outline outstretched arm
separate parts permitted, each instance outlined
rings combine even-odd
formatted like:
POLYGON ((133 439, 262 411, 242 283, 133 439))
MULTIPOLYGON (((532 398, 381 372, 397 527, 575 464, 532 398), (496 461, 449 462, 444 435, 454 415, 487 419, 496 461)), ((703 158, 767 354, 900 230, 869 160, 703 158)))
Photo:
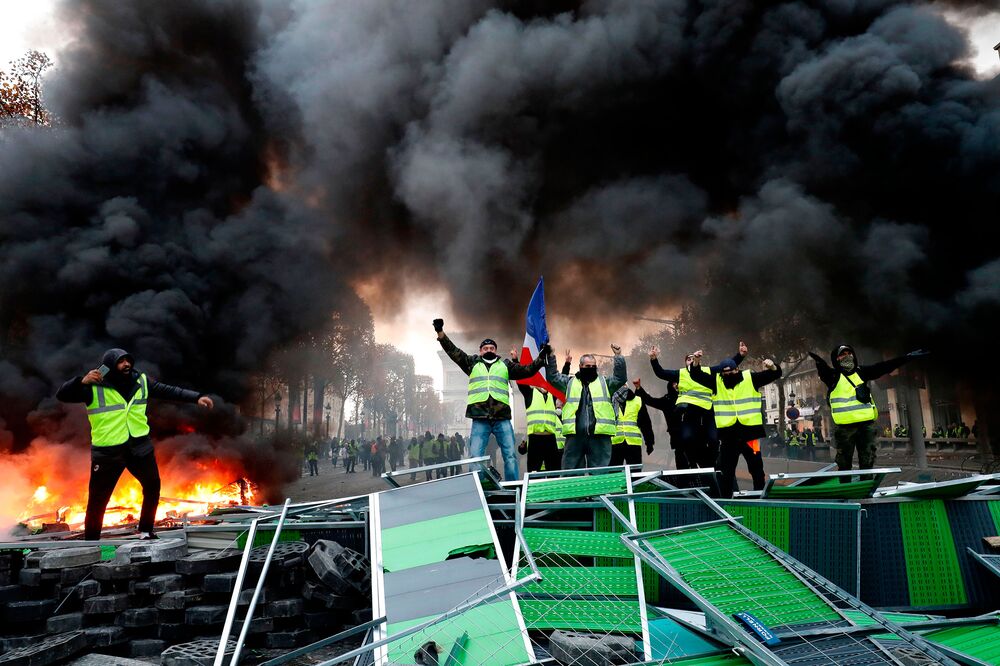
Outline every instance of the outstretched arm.
POLYGON ((164 383, 147 377, 150 397, 178 402, 193 403, 197 403, 204 394, 191 390, 164 383))
POLYGON ((911 360, 911 356, 907 355, 859 367, 858 372, 860 378, 865 381, 874 380, 892 372, 911 360))
POLYGON ((466 375, 470 374, 471 370, 479 356, 470 356, 456 346, 443 331, 438 333, 439 342, 442 348, 466 375))
POLYGON ((666 369, 662 368, 657 358, 651 358, 651 364, 654 374, 659 378, 669 382, 679 382, 679 370, 673 369, 666 369))
POLYGON ((690 371, 691 378, 706 388, 714 392, 715 390, 715 377, 707 372, 699 365, 692 365, 690 371))
POLYGON ((778 379, 782 376, 782 370, 780 366, 775 364, 769 359, 764 360, 764 370, 750 373, 754 388, 757 389, 778 379))
POLYGON ((839 379, 838 372, 831 368, 823 358, 813 352, 809 352, 809 356, 815 361, 818 375, 821 381, 831 389, 835 387, 839 379))
POLYGON ((650 395, 645 389, 640 386, 636 389, 636 393, 643 401, 644 405, 663 411, 670 409, 674 406, 674 402, 669 398, 669 394, 657 398, 650 395))

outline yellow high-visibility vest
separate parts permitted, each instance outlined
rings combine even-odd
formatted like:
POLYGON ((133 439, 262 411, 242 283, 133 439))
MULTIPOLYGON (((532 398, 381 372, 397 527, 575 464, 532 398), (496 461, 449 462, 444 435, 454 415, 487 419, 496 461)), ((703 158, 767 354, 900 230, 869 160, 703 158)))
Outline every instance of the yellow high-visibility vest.
MULTIPOLYGON (((595 434, 614 436, 617 431, 617 424, 607 385, 603 377, 599 376, 589 384, 590 388, 595 420, 595 434)), ((575 377, 570 379, 567 387, 566 400, 562 413, 562 434, 571 435, 576 433, 576 415, 582 393, 582 383, 575 377)))
POLYGON ((863 403, 857 400, 855 392, 856 387, 864 383, 856 372, 848 376, 841 373, 837 384, 829 396, 829 401, 833 420, 835 424, 844 425, 872 421, 877 418, 878 412, 874 402, 868 403, 863 403))
POLYGON ((618 417, 617 424, 617 435, 611 439, 613 444, 626 443, 630 445, 641 446, 643 443, 642 435, 637 422, 638 414, 642 406, 642 399, 637 396, 633 399, 626 402, 624 412, 618 417))
POLYGON ((543 394, 537 388, 532 388, 532 400, 526 411, 527 429, 527 434, 555 434, 560 428, 559 418, 556 413, 554 399, 550 393, 543 394))
POLYGON ((739 423, 748 426, 759 426, 763 424, 763 418, 761 408, 761 393, 752 385, 751 372, 747 370, 742 372, 743 380, 730 390, 724 385, 722 373, 716 374, 716 390, 713 401, 715 423, 717 428, 725 428, 739 423))
POLYGON ((505 405, 509 405, 509 377, 507 365, 500 359, 488 366, 485 362, 480 361, 473 367, 469 376, 467 405, 471 405, 484 402, 491 397, 505 405))
POLYGON ((690 371, 686 368, 679 370, 678 395, 676 405, 687 404, 691 404, 709 411, 712 407, 712 391, 697 382, 691 376, 690 371))
POLYGON ((93 397, 86 409, 91 428, 92 445, 96 447, 113 446, 123 444, 131 437, 141 437, 149 434, 150 430, 146 415, 146 408, 148 401, 148 382, 145 374, 139 374, 139 388, 128 402, 115 388, 98 384, 92 386, 93 397))

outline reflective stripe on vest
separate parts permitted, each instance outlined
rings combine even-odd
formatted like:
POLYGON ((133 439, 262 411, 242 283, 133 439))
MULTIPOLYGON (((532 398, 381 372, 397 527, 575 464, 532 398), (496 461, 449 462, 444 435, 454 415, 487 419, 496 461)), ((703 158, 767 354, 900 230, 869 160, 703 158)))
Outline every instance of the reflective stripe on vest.
MULTIPOLYGON (((604 378, 599 375, 596 380, 590 383, 592 404, 593 403, 595 426, 595 435, 605 435, 614 436, 617 431, 617 423, 608 388, 604 378), (596 396, 593 390, 596 385, 598 389, 596 396)), ((576 434, 576 415, 582 393, 582 383, 574 376, 568 383, 566 395, 566 401, 562 413, 562 434, 567 435, 576 434)))
POLYGON ((544 394, 536 388, 532 388, 532 399, 531 403, 526 411, 527 427, 528 434, 554 434, 559 430, 560 424, 555 410, 554 397, 548 393, 544 394))
POLYGON ((844 425, 872 421, 877 418, 877 407, 872 403, 862 403, 856 399, 855 388, 863 383, 858 374, 854 373, 848 376, 841 373, 836 386, 830 394, 829 399, 832 416, 835 424, 844 425))
POLYGON ((751 371, 742 371, 743 380, 731 389, 724 386, 722 373, 716 374, 716 390, 713 402, 715 423, 717 428, 723 428, 733 426, 738 422, 743 425, 750 426, 759 426, 763 424, 763 419, 761 409, 761 394, 753 385, 751 377, 751 371))
POLYGON ((469 375, 467 406, 484 402, 491 397, 501 403, 509 406, 509 378, 507 366, 501 359, 488 366, 482 360, 476 363, 469 375))
POLYGON ((146 416, 146 406, 148 402, 148 382, 145 374, 139 374, 139 388, 127 403, 123 397, 116 389, 98 384, 93 385, 93 397, 86 409, 91 428, 92 445, 96 447, 114 446, 126 443, 130 437, 140 437, 148 435, 150 431, 146 416))
POLYGON ((677 405, 684 404, 691 404, 706 410, 711 409, 713 399, 711 390, 703 386, 697 382, 691 377, 690 372, 686 367, 679 371, 678 391, 679 395, 676 402, 677 405))
POLYGON ((617 435, 611 439, 613 444, 626 443, 630 445, 640 446, 643 444, 642 435, 638 425, 638 414, 642 406, 642 399, 636 395, 635 399, 625 402, 625 412, 619 416, 617 426, 617 435))

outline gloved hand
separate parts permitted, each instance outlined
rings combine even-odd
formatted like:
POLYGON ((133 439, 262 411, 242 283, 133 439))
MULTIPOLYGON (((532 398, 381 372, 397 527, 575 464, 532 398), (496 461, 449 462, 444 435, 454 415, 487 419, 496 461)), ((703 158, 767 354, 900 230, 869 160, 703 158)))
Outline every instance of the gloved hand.
POLYGON ((651 455, 654 449, 654 448, 653 444, 646 444, 646 453, 647 455, 651 455))
POLYGON ((439 333, 443 331, 444 322, 442 318, 438 318, 433 320, 433 326, 435 331, 439 333))
POLYGON ((921 349, 920 349, 909 352, 906 356, 909 358, 918 358, 930 355, 930 351, 921 349))
POLYGON ((527 442, 522 440, 518 447, 518 453, 524 456, 527 452, 527 442))
POLYGON ((548 356, 552 351, 551 347, 548 343, 544 343, 539 349, 539 357, 544 358, 548 356))

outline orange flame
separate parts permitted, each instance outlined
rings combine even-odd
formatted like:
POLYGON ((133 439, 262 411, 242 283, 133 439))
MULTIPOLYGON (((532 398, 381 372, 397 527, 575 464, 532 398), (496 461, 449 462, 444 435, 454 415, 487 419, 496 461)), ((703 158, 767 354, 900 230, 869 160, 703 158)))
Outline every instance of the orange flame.
MULTIPOLYGON (((0 529, 9 528, 15 523, 23 523, 36 530, 46 523, 64 522, 74 529, 84 522, 88 490, 89 452, 72 446, 36 440, 25 453, 0 456, 0 475, 5 481, 0 487, 0 529)), ((255 486, 244 480, 243 470, 235 467, 235 463, 216 459, 182 460, 175 458, 165 461, 158 455, 161 481, 161 496, 156 515, 157 522, 181 518, 184 514, 197 515, 208 513, 215 507, 253 503, 255 486)), ((131 523, 138 519, 142 502, 141 485, 126 471, 117 484, 104 517, 105 527, 131 523)))

